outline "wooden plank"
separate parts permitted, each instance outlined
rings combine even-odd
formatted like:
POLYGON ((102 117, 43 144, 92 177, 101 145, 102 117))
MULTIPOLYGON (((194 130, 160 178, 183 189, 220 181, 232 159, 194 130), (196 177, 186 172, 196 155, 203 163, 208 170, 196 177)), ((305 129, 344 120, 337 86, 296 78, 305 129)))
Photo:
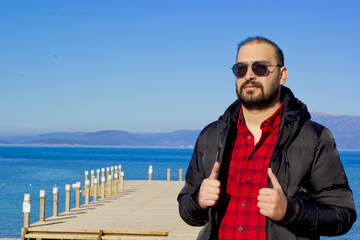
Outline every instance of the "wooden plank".
POLYGON ((32 227, 27 229, 28 232, 37 232, 41 233, 44 232, 51 233, 49 232, 58 233, 89 233, 98 234, 100 230, 86 229, 59 229, 41 228, 36 228, 32 227))
POLYGON ((134 235, 147 235, 147 236, 151 235, 158 236, 168 236, 169 234, 169 232, 165 231, 141 231, 123 230, 104 230, 104 234, 113 234, 134 235))
POLYGON ((65 233, 59 233, 55 234, 49 233, 29 233, 25 235, 25 238, 38 239, 76 239, 93 240, 97 240, 98 238, 98 234, 83 234, 65 233))
POLYGON ((164 236, 168 236, 169 232, 165 231, 152 231, 122 230, 104 230, 84 229, 60 229, 40 228, 29 228, 28 227, 27 232, 34 232, 45 233, 43 232, 50 233, 92 233, 97 234, 101 231, 104 234, 111 234, 136 235, 147 235, 164 236))
POLYGON ((106 235, 101 238, 104 240, 165 240, 169 239, 167 237, 163 237, 147 236, 108 236, 106 235))

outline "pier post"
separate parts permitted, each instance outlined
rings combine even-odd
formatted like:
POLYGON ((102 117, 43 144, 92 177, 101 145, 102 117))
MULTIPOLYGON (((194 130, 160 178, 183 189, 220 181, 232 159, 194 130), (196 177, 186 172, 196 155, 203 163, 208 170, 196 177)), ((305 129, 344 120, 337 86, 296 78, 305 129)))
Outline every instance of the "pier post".
POLYGON ((115 174, 119 173, 118 172, 118 166, 115 166, 115 170, 114 175, 115 177, 115 174))
POLYGON ((90 189, 90 180, 86 180, 85 185, 85 205, 89 205, 90 189))
POLYGON ((86 182, 88 180, 89 172, 87 171, 85 171, 85 181, 83 182, 86 182))
POLYGON ((80 196, 81 182, 77 182, 76 185, 76 206, 74 207, 79 208, 80 208, 80 196))
POLYGON ((152 180, 152 176, 153 168, 151 164, 149 167, 149 172, 148 170, 149 176, 148 180, 151 181, 152 180))
POLYGON ((65 188, 66 192, 66 196, 65 199, 66 199, 65 204, 65 212, 70 212, 70 196, 71 186, 70 184, 66 184, 65 188))
POLYGON ((97 175, 98 182, 99 184, 101 179, 100 176, 100 169, 97 169, 96 171, 97 175))
POLYGON ((114 181, 115 183, 114 190, 115 194, 119 192, 118 189, 118 173, 116 172, 114 177, 115 177, 114 181))
POLYGON ((94 177, 95 171, 93 170, 91 170, 91 190, 94 186, 94 177))
MULTIPOLYGON (((101 176, 104 177, 105 177, 105 168, 102 168, 101 171, 101 176)), ((101 179, 102 179, 102 178, 101 177, 101 179)))
POLYGON ((93 201, 96 202, 97 202, 98 194, 98 179, 96 178, 94 178, 94 184, 93 193, 94 197, 93 201))
POLYGON ((110 174, 108 177, 108 195, 107 193, 108 196, 112 196, 112 177, 110 174))
POLYGON ((102 177, 101 180, 101 198, 102 200, 105 196, 105 177, 102 177))
POLYGON ((110 174, 113 178, 114 174, 114 168, 115 167, 111 166, 111 174, 110 174))
POLYGON ((120 177, 120 192, 123 192, 124 190, 124 172, 121 172, 120 177))
POLYGON ((121 175, 122 167, 122 165, 119 165, 119 177, 121 175))
POLYGON ((21 240, 25 240, 25 236, 28 232, 28 228, 27 227, 23 227, 21 230, 21 240))
POLYGON ((167 181, 170 181, 170 169, 167 169, 167 181))
POLYGON ((179 181, 182 181, 182 169, 179 169, 179 181))
POLYGON ((40 222, 44 222, 45 220, 45 205, 46 191, 44 190, 40 190, 40 222))
POLYGON ((59 197, 58 187, 53 187, 53 216, 56 217, 58 216, 58 195, 59 197))
POLYGON ((31 200, 31 195, 29 194, 24 194, 23 210, 24 216, 24 228, 28 228, 30 224, 29 225, 30 221, 30 216, 31 200))
POLYGON ((109 175, 110 169, 108 166, 106 169, 106 180, 110 179, 109 178, 109 175))

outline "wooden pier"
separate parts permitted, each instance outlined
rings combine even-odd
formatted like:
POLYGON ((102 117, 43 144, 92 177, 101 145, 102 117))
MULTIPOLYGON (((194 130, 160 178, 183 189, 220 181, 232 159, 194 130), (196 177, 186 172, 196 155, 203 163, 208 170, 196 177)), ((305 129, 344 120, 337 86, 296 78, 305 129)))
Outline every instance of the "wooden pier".
POLYGON ((22 239, 82 239, 111 240, 115 239, 138 240, 142 239, 161 240, 167 239, 178 240, 196 239, 197 235, 201 228, 188 226, 180 217, 178 211, 177 195, 185 183, 181 181, 152 181, 132 180, 130 181, 125 181, 125 191, 107 197, 91 203, 60 214, 56 217, 52 217, 32 224, 27 228, 22 228, 22 239))

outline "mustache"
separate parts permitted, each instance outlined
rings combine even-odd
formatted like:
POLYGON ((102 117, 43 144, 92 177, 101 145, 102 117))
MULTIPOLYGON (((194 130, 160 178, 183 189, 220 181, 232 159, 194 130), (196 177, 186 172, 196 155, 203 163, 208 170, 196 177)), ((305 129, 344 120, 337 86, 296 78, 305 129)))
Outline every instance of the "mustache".
POLYGON ((255 81, 251 81, 249 82, 244 82, 240 87, 240 91, 242 91, 247 85, 251 85, 259 88, 262 90, 263 89, 263 85, 260 83, 255 81))

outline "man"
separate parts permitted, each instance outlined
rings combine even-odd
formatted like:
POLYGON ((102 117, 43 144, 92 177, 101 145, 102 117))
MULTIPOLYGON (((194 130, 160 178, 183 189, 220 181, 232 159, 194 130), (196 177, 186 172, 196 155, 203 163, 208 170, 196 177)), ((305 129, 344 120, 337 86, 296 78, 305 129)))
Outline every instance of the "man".
POLYGON ((332 236, 344 234, 350 229, 356 218, 356 214, 351 191, 337 151, 333 137, 328 129, 310 120, 310 115, 305 105, 296 98, 289 89, 283 86, 287 77, 287 69, 284 65, 284 58, 281 49, 274 43, 264 37, 254 37, 247 39, 239 44, 236 64, 232 68, 236 78, 236 90, 238 98, 216 122, 210 124, 203 130, 198 138, 190 164, 186 174, 186 182, 178 197, 180 215, 186 223, 196 226, 206 225, 199 234, 198 239, 269 239, 273 240, 310 239, 319 239, 320 234, 332 236))

